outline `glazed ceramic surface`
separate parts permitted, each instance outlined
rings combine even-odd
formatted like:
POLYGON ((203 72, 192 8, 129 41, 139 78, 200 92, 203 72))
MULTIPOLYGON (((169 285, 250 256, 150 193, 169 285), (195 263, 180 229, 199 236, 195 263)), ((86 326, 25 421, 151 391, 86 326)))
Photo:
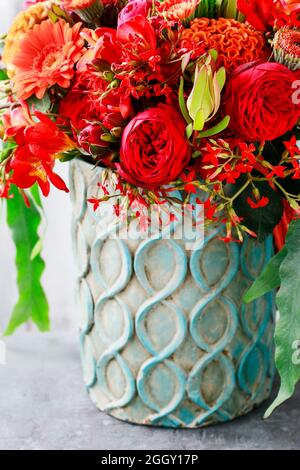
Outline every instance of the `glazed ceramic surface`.
POLYGON ((111 237, 111 225, 103 215, 101 209, 95 212, 86 199, 97 194, 101 171, 84 162, 76 161, 71 164, 71 193, 74 211, 73 220, 74 245, 78 267, 78 279, 77 290, 80 314, 80 345, 86 386, 97 408, 117 418, 134 423, 159 426, 192 428, 233 419, 248 412, 269 397, 274 373, 272 337, 274 325, 274 296, 270 294, 248 306, 242 305, 242 295, 272 256, 272 239, 261 244, 249 239, 242 245, 220 242, 218 229, 207 233, 204 245, 196 251, 187 251, 180 240, 143 239, 132 241, 111 237))

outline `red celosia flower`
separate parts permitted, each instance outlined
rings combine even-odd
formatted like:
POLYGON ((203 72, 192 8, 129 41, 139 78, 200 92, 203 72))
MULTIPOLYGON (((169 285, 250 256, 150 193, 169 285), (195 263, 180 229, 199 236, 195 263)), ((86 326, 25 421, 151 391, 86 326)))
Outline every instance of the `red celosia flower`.
POLYGON ((35 116, 39 121, 37 122, 32 119, 27 105, 24 103, 22 108, 18 108, 12 111, 10 115, 6 115, 4 121, 6 128, 6 136, 13 137, 18 146, 12 157, 8 162, 6 169, 8 174, 12 173, 11 182, 23 189, 31 187, 37 182, 45 196, 49 195, 50 187, 50 182, 59 189, 69 192, 64 182, 53 170, 56 160, 62 153, 72 149, 74 145, 68 137, 58 129, 57 125, 49 119, 46 115, 36 111, 35 116))
POLYGON ((80 36, 81 22, 72 27, 67 23, 61 20, 56 23, 48 20, 37 25, 31 30, 25 34, 20 44, 20 51, 13 57, 13 64, 16 68, 15 74, 13 79, 14 85, 14 89, 19 99, 28 99, 31 95, 36 94, 37 98, 42 99, 47 89, 52 86, 57 84, 64 88, 68 88, 74 75, 74 66, 82 55, 84 42, 80 36))
POLYGON ((295 74, 285 66, 277 63, 251 63, 244 66, 238 67, 233 74, 227 85, 224 98, 224 113, 231 117, 229 125, 230 130, 238 137, 247 142, 260 142, 269 140, 273 140, 283 135, 294 127, 297 123, 300 116, 300 106, 294 103, 292 98, 293 90, 292 86, 295 80, 295 74))
POLYGON ((253 201, 250 197, 247 198, 247 202, 252 209, 255 209, 262 208, 268 205, 269 204, 269 200, 265 195, 258 200, 253 201))
POLYGON ((188 164, 191 157, 191 150, 185 136, 185 129, 186 125, 183 119, 174 108, 164 105, 159 105, 158 107, 149 109, 139 114, 128 124, 123 133, 120 155, 121 163, 117 167, 122 178, 131 183, 137 186, 152 189, 167 184, 172 181, 176 180, 188 164))

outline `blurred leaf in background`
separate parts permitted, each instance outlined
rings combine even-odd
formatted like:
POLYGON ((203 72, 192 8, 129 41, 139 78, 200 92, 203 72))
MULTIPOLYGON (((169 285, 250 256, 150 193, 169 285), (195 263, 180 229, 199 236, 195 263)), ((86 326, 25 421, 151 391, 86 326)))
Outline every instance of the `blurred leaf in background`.
POLYGON ((11 335, 19 326, 31 320, 35 323, 40 331, 48 331, 50 327, 49 316, 49 308, 45 293, 41 283, 41 278, 45 268, 45 264, 41 256, 42 241, 38 232, 42 222, 42 208, 38 189, 35 185, 30 192, 30 207, 26 206, 23 198, 19 191, 15 188, 12 189, 13 198, 7 200, 7 221, 11 231, 16 248, 16 258, 17 278, 19 297, 18 301, 14 309, 8 326, 4 335, 11 335))

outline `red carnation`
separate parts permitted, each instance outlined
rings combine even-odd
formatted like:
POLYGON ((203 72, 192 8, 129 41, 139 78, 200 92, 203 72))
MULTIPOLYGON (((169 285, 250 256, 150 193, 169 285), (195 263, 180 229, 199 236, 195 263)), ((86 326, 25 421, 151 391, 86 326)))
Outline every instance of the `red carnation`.
POLYGON ((118 170, 122 178, 134 185, 145 188, 152 189, 166 184, 177 179, 188 164, 191 157, 191 150, 185 136, 185 122, 176 110, 170 106, 164 105, 159 105, 158 107, 147 110, 137 115, 126 127, 123 134, 120 155, 121 163, 117 165, 118 170))
POLYGON ((252 142, 260 142, 268 140, 273 140, 283 135, 295 126, 300 116, 300 106, 294 103, 292 97, 294 91, 292 87, 295 80, 295 74, 285 66, 277 63, 258 63, 256 62, 238 67, 233 74, 226 88, 224 99, 224 113, 231 117, 229 127, 235 135, 245 141, 252 142))

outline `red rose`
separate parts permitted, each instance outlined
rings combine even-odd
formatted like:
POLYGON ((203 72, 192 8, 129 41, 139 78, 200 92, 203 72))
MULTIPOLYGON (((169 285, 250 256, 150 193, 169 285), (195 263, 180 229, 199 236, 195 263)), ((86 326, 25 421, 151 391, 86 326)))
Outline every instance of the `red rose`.
POLYGON ((180 114, 172 106, 160 105, 158 107, 147 110, 137 115, 127 126, 124 131, 122 139, 120 154, 121 163, 116 166, 122 178, 132 184, 141 187, 152 189, 166 184, 177 179, 189 162, 191 157, 191 150, 185 136, 185 129, 186 125, 180 114))
POLYGON ((239 11, 246 16, 246 20, 256 29, 260 31, 264 31, 271 28, 273 26, 275 19, 275 9, 274 0, 238 0, 237 6, 239 11))
POLYGON ((148 14, 153 4, 153 0, 129 0, 128 4, 123 8, 119 14, 118 22, 118 26, 124 22, 134 18, 134 17, 139 16, 147 17, 148 14))
POLYGON ((224 99, 224 112, 231 117, 229 125, 230 130, 238 137, 245 141, 256 142, 260 142, 268 140, 273 140, 283 135, 295 126, 300 116, 300 106, 293 102, 292 96, 294 92, 293 85, 296 79, 295 74, 285 66, 277 63, 259 63, 255 62, 238 67, 234 72, 226 87, 224 99))

